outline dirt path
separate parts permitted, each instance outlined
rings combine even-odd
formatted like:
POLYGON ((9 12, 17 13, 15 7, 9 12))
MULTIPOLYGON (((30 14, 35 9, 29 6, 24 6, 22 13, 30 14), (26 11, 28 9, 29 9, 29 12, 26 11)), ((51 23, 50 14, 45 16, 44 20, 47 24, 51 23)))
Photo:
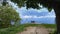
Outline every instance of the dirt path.
POLYGON ((16 33, 19 34, 49 34, 49 33, 48 29, 42 27, 38 28, 40 27, 28 27, 25 29, 27 30, 20 33, 16 33))

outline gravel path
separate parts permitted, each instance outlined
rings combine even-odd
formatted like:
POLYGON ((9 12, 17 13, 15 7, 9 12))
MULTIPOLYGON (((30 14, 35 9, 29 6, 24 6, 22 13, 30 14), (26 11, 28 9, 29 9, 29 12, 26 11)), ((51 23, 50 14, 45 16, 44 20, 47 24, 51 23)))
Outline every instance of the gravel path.
POLYGON ((20 33, 16 33, 19 34, 49 34, 49 33, 48 29, 41 27, 27 27, 26 30, 20 33))

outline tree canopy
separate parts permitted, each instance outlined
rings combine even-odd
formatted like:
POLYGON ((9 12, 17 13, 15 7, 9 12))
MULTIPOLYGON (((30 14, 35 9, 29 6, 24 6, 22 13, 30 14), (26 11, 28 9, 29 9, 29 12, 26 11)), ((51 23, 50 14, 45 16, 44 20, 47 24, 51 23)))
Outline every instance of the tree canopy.
MULTIPOLYGON (((28 8, 26 9, 31 8, 35 8, 33 9, 37 8, 37 9, 41 8, 39 5, 39 4, 43 6, 44 7, 46 7, 50 12, 53 8, 54 10, 54 6, 55 8, 57 4, 58 7, 60 3, 60 0, 10 0, 13 2, 18 4, 16 5, 20 6, 18 7, 25 6, 28 8)), ((3 4, 4 5, 8 2, 4 1, 3 4)))
POLYGON ((19 13, 15 12, 17 11, 15 10, 11 7, 7 6, 0 6, 0 26, 2 27, 6 27, 11 25, 11 21, 17 22, 20 21, 19 13))

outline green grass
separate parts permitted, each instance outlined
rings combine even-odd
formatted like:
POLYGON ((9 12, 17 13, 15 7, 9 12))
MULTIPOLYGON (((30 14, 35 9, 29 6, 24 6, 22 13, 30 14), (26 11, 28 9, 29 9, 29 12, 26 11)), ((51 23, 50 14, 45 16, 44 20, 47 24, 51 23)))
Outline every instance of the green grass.
POLYGON ((17 34, 15 33, 20 32, 24 30, 24 26, 21 25, 17 27, 13 27, 2 29, 0 29, 0 34, 17 34))
POLYGON ((39 26, 40 27, 41 26, 47 28, 56 28, 56 24, 22 24, 26 27, 31 26, 39 26))
POLYGON ((25 28, 30 26, 34 27, 35 26, 39 26, 40 28, 40 26, 48 28, 56 28, 56 25, 54 24, 23 24, 17 27, 13 26, 15 27, 3 28, 5 29, 0 29, 0 34, 17 34, 15 33, 24 31, 25 28))

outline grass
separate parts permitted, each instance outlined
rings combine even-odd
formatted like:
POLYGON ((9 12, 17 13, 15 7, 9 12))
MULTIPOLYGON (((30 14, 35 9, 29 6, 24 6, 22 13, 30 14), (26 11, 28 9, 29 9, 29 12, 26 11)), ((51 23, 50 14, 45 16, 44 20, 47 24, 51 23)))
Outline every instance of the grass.
POLYGON ((56 25, 54 24, 22 24, 22 25, 15 27, 16 26, 7 28, 1 29, 0 30, 0 34, 17 34, 15 33, 24 31, 25 28, 30 26, 34 27, 32 26, 39 26, 40 28, 40 26, 48 28, 56 28, 56 25))
POLYGON ((47 28, 56 28, 56 24, 22 24, 26 27, 31 26, 41 26, 47 28))
POLYGON ((24 26, 20 25, 22 26, 15 27, 11 27, 3 29, 0 29, 0 34, 17 34, 15 33, 20 32, 24 30, 24 26))

